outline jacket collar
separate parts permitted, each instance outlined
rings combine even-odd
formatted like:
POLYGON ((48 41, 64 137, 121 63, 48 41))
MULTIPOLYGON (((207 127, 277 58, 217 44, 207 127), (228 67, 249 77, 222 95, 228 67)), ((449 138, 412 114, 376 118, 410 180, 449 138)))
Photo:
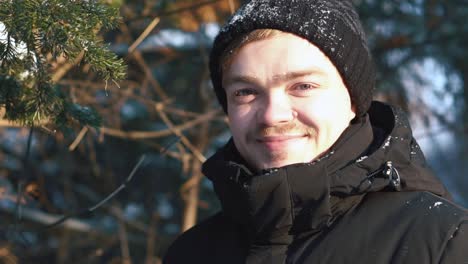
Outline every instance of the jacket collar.
POLYGON ((320 159, 310 163, 295 164, 273 169, 257 174, 248 169, 231 140, 203 165, 203 172, 213 183, 215 191, 220 200, 224 214, 247 229, 251 240, 257 244, 286 244, 290 242, 291 236, 306 231, 316 231, 328 225, 359 201, 362 194, 383 190, 428 190, 443 196, 446 192, 443 186, 428 171, 422 154, 412 136, 408 123, 402 112, 381 103, 374 102, 368 116, 355 121, 349 126, 327 154, 320 159), (388 161, 394 161, 389 166, 388 161), (401 175, 406 175, 402 180, 401 175))

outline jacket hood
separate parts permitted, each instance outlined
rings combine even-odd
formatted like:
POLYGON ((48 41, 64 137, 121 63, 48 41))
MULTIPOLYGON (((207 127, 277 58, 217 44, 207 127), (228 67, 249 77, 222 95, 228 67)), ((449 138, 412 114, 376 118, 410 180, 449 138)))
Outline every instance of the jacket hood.
POLYGON ((343 133, 327 154, 319 159, 309 163, 294 164, 279 168, 274 168, 258 173, 249 170, 231 140, 203 164, 202 171, 213 183, 216 194, 220 200, 223 212, 228 218, 246 228, 252 242, 259 245, 286 244, 291 241, 291 237, 305 231, 316 231, 331 224, 344 213, 359 202, 366 193, 384 191, 428 191, 449 199, 447 190, 431 172, 419 147, 412 135, 408 120, 401 110, 379 102, 373 102, 367 116, 354 121, 343 133))

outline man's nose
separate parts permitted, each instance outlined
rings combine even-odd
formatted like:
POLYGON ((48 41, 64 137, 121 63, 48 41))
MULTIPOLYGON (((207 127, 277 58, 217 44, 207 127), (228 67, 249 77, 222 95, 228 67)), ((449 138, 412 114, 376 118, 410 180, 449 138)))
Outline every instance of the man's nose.
POLYGON ((278 124, 285 123, 292 121, 297 115, 293 108, 289 99, 286 95, 278 94, 273 94, 265 97, 260 108, 257 113, 257 118, 260 123, 266 126, 274 126, 278 124))

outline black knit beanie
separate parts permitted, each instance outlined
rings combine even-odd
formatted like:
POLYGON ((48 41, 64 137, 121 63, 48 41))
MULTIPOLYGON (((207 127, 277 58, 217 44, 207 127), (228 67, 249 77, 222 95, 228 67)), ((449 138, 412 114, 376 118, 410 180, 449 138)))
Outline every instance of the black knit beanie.
POLYGON ((367 45, 366 38, 357 13, 352 3, 347 0, 251 0, 241 7, 221 30, 215 39, 210 56, 210 69, 212 81, 216 95, 225 112, 227 113, 227 104, 226 93, 222 86, 222 69, 220 59, 226 48, 234 41, 257 29, 275 29, 297 35, 306 39, 321 49, 333 63, 341 75, 350 95, 352 103, 355 107, 357 117, 364 115, 370 107, 373 93, 375 78, 375 68, 367 45))

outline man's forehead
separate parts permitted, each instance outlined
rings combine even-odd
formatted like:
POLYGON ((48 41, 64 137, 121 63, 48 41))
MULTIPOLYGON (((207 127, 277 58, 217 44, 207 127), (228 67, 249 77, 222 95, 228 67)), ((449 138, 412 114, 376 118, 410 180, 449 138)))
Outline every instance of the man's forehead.
MULTIPOLYGON (((297 71, 284 72, 270 76, 271 81, 274 83, 281 83, 290 81, 296 79, 309 76, 323 76, 326 74, 320 69, 315 68, 306 69, 297 71)), ((247 74, 237 73, 230 73, 224 78, 223 85, 225 87, 229 87, 234 84, 239 83, 244 83, 259 84, 262 82, 262 78, 252 74, 246 73, 247 74)))
POLYGON ((280 35, 276 35, 268 38, 254 41, 242 46, 232 57, 228 65, 224 69, 224 77, 230 74, 245 75, 252 75, 248 73, 256 72, 261 68, 269 70, 275 69, 270 74, 272 79, 281 79, 293 77, 296 75, 303 75, 304 72, 313 73, 319 73, 328 69, 332 63, 328 58, 317 46, 305 39, 290 33, 281 33, 280 35))

